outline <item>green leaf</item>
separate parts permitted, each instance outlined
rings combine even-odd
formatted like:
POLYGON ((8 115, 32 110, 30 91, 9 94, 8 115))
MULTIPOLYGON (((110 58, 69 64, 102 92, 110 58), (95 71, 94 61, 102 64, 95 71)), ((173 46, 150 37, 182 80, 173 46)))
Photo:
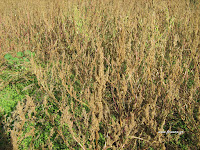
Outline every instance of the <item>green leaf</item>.
POLYGON ((101 139, 104 139, 104 137, 102 133, 99 133, 101 139))
POLYGON ((9 61, 7 62, 11 65, 13 65, 14 62, 13 61, 9 61))
POLYGON ((27 55, 31 56, 31 51, 30 50, 26 50, 25 53, 25 55, 27 55))
POLYGON ((18 61, 19 61, 19 58, 15 57, 11 60, 18 61))
POLYGON ((23 55, 24 57, 23 52, 18 52, 17 55, 19 57, 23 57, 23 55))
POLYGON ((7 54, 3 57, 7 60, 12 59, 13 58, 11 54, 7 54))
POLYGON ((35 52, 32 52, 32 56, 34 57, 35 56, 35 52))
POLYGON ((25 60, 22 58, 20 58, 19 61, 21 61, 21 62, 25 60))
MULTIPOLYGON (((116 121, 116 117, 113 115, 111 116, 114 121, 116 121)), ((112 123, 111 121, 110 123, 112 123)))
POLYGON ((29 62, 30 60, 28 58, 24 57, 23 56, 24 61, 29 62))

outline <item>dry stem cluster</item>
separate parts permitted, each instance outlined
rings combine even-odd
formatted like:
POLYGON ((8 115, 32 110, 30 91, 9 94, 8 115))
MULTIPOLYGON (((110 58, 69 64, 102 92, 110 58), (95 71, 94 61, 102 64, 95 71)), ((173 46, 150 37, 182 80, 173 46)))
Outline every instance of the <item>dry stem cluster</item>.
POLYGON ((27 96, 26 100, 19 102, 11 118, 5 119, 5 129, 10 129, 13 149, 24 149, 24 139, 30 136, 29 149, 53 149, 56 142, 65 148, 98 149, 126 149, 169 148, 180 148, 180 143, 192 149, 200 147, 200 121, 200 90, 200 70, 199 66, 200 30, 200 14, 199 3, 192 4, 189 0, 149 1, 122 0, 116 1, 108 0, 88 1, 72 0, 74 1, 54 0, 45 1, 41 0, 17 1, 3 0, 0 12, 0 31, 1 57, 8 52, 14 53, 28 49, 37 53, 36 57, 31 59, 30 64, 26 64, 32 74, 36 76, 38 83, 37 93, 35 97, 27 96), (184 134, 162 134, 158 131, 184 131, 184 134), (46 136, 38 147, 34 147, 36 142, 45 131, 46 136), (193 144, 189 145, 184 139, 189 136, 193 144), (39 101, 36 97, 40 93, 39 101), (14 126, 10 127, 14 120, 14 126))

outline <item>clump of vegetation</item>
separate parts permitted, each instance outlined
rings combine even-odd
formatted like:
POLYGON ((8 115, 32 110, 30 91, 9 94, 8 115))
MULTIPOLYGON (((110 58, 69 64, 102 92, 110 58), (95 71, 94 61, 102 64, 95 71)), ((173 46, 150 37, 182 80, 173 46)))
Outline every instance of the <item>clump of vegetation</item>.
POLYGON ((0 60, 0 119, 1 123, 0 132, 0 149, 113 149, 200 149, 200 90, 199 47, 199 22, 200 18, 199 1, 192 1, 188 0, 182 1, 177 0, 168 2, 155 1, 151 2, 127 0, 111 1, 69 1, 41 0, 21 2, 8 0, 3 0, 0 10, 1 15, 0 34, 1 39, 0 60), (181 132, 181 134, 171 133, 169 131, 181 132))

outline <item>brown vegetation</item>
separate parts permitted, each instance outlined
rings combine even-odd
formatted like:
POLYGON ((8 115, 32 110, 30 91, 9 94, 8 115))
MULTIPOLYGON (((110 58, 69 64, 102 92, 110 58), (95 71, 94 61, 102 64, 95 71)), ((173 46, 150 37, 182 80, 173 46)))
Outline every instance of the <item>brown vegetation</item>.
MULTIPOLYGON (((48 0, 20 1, 2 0, 0 11, 0 33, 1 57, 8 52, 15 54, 20 51, 29 50, 36 52, 36 57, 32 57, 30 63, 23 64, 28 68, 27 72, 37 79, 36 91, 34 96, 27 95, 25 99, 18 104, 10 117, 4 117, 4 128, 10 133, 13 149, 113 149, 145 149, 149 148, 160 149, 200 149, 200 104, 200 70, 199 66, 200 30, 200 14, 199 3, 192 3, 188 0, 148 1, 121 0, 117 1, 108 0, 88 1, 75 0, 71 1, 57 0, 48 0), (184 131, 184 134, 162 134, 158 131, 184 131)), ((6 67, 2 61, 1 67, 6 67)))

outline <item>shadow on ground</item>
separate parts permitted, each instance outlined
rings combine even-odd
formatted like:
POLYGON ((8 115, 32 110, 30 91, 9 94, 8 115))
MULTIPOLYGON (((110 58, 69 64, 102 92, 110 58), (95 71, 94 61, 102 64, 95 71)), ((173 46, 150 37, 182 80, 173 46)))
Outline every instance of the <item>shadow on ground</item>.
POLYGON ((3 127, 3 120, 2 122, 3 118, 4 117, 0 116, 0 150, 12 150, 13 148, 9 137, 7 136, 3 127))

